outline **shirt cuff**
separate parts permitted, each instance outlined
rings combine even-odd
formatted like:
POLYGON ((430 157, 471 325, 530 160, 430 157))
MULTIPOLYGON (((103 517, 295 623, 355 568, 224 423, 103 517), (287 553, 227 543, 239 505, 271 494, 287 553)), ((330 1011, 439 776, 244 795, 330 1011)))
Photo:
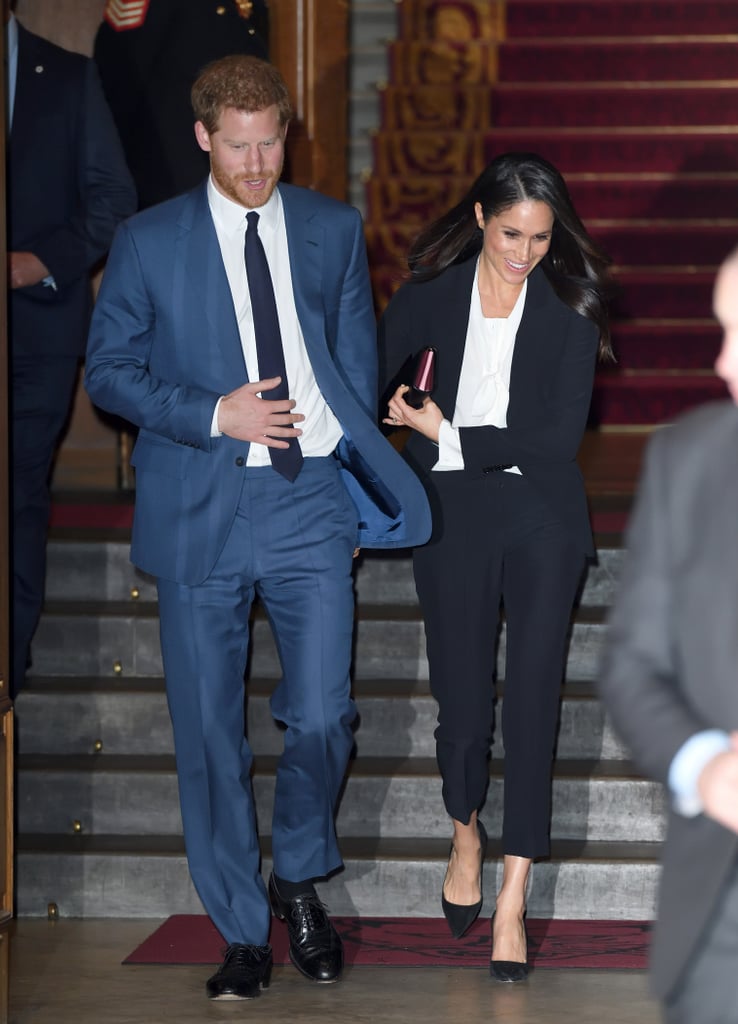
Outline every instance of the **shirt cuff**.
POLYGON ((720 753, 730 749, 731 745, 729 735, 720 729, 700 731, 685 742, 674 757, 669 768, 668 785, 673 797, 673 806, 678 813, 686 817, 693 817, 702 812, 703 806, 697 787, 698 778, 706 764, 720 753))
POLYGON ((464 461, 461 446, 460 434, 458 430, 452 427, 451 422, 445 419, 440 423, 438 444, 439 450, 439 457, 437 463, 432 467, 434 471, 464 470, 464 461))
POLYGON ((222 436, 222 432, 218 429, 218 416, 220 405, 224 396, 221 396, 216 403, 211 422, 210 437, 218 437, 222 436))

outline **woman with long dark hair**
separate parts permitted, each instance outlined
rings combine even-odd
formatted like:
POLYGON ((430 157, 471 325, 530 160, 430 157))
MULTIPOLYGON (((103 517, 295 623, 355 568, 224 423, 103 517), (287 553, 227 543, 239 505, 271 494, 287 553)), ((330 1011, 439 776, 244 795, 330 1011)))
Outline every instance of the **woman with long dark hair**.
POLYGON ((561 174, 535 153, 506 153, 491 161, 460 203, 422 232, 409 253, 410 279, 395 293, 381 320, 380 337, 385 383, 394 389, 384 423, 411 428, 403 453, 423 481, 432 505, 435 526, 429 543, 414 550, 414 576, 424 618, 431 689, 439 707, 436 746, 445 806, 453 825, 452 848, 442 891, 442 907, 454 937, 462 936, 480 912, 486 833, 478 815, 488 788, 499 607, 504 603, 506 627, 503 724, 504 749, 503 875, 492 923, 491 975, 500 981, 519 981, 527 977, 527 945, 524 922, 527 880, 533 860, 549 854, 551 772, 560 692, 572 606, 588 559, 594 552, 583 483, 576 459, 589 411, 596 359, 611 355, 606 305, 609 284, 606 257, 588 235, 573 206, 561 174), (426 345, 436 349, 435 389, 419 410, 406 404, 407 368, 426 345))

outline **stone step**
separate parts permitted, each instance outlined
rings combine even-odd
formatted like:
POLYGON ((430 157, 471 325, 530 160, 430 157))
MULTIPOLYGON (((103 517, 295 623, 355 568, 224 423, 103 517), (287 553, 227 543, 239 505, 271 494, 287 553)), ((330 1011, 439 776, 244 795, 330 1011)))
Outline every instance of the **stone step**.
POLYGON ((373 153, 373 132, 371 137, 367 135, 352 135, 348 142, 349 188, 348 193, 348 200, 365 215, 367 202, 366 193, 366 181, 372 177, 373 153))
MULTIPOLYGON (((352 96, 367 94, 373 91, 379 83, 386 81, 388 76, 389 56, 387 46, 380 41, 367 43, 352 50, 351 59, 350 82, 352 96)), ((349 120, 351 135, 360 134, 355 132, 353 119, 354 113, 352 108, 349 120)), ((379 113, 379 103, 377 103, 377 121, 374 127, 378 127, 379 113)))
MULTIPOLYGON (((173 756, 152 757, 91 755, 85 756, 20 756, 16 796, 19 833, 72 834, 76 831, 93 834, 181 834, 181 826, 175 765, 173 756)), ((551 836, 560 839, 660 841, 664 832, 664 803, 660 785, 636 777, 626 762, 558 761, 554 767, 551 836)), ((449 828, 441 797, 441 782, 434 758, 373 758, 363 757, 351 762, 337 815, 339 836, 374 838, 444 837, 449 828)), ((277 757, 261 757, 256 759, 253 779, 257 818, 261 835, 269 835, 277 757)), ((492 835, 502 816, 502 763, 492 760, 488 796, 482 813, 492 835)))
MULTIPOLYGON (((33 645, 31 674, 49 676, 161 676, 162 669, 156 604, 139 600, 126 602, 47 602, 33 645)), ((355 652, 355 678, 413 679, 428 678, 423 624, 417 606, 401 604, 387 605, 366 605, 357 606, 355 652)), ((565 676, 572 681, 596 677, 606 630, 606 610, 601 607, 580 607, 574 614, 565 676)), ((269 625, 260 608, 256 609, 252 623, 251 673, 256 677, 275 678, 281 676, 279 661, 269 625)), ((505 632, 503 625, 499 648, 500 665, 504 664, 505 632)))
MULTIPOLYGON (((180 837, 82 836, 18 836, 16 913, 20 916, 45 917, 49 902, 56 903, 62 917, 121 917, 164 918, 177 913, 202 913, 202 908, 189 877, 180 837)), ((651 920, 655 915, 659 844, 561 841, 553 842, 551 859, 534 864, 528 898, 528 915, 532 918, 628 919, 651 920)), ((440 917, 440 892, 448 855, 449 839, 348 839, 341 843, 345 869, 317 887, 331 914, 339 915, 440 917)), ((491 915, 501 873, 499 843, 490 842, 484 873, 484 917, 491 915)), ((264 878, 272 868, 268 838, 262 842, 264 878)))
POLYGON ((351 115, 351 129, 354 136, 370 139, 372 133, 377 130, 380 118, 381 100, 380 93, 377 88, 370 85, 364 89, 352 93, 350 97, 351 115))
MULTIPOLYGON (((48 601, 156 601, 155 580, 136 569, 130 562, 128 540, 100 540, 52 539, 48 544, 46 597, 48 601)), ((392 603, 417 604, 410 553, 404 550, 397 553, 364 551, 358 559, 355 574, 357 600, 363 604, 392 603)), ((589 567, 581 603, 600 606, 609 604, 616 588, 623 557, 622 548, 606 547, 599 550, 597 564, 589 567)))
MULTIPOLYGON (((49 678, 32 679, 15 701, 19 754, 84 755, 98 751, 106 756, 173 754, 173 740, 162 678, 94 678, 85 680, 49 678)), ((427 680, 357 680, 354 690, 359 716, 355 736, 357 754, 377 757, 399 755, 411 757, 435 757, 436 704, 429 691, 427 680)), ((627 759, 628 754, 609 723, 592 682, 564 684, 556 757, 601 760, 627 759)), ((251 679, 248 684, 248 733, 255 755, 279 755, 284 735, 271 716, 269 701, 276 680, 251 679)), ((500 728, 496 729, 494 751, 497 758, 505 755, 500 728)), ((501 721, 505 681, 498 686, 497 724, 501 721)))

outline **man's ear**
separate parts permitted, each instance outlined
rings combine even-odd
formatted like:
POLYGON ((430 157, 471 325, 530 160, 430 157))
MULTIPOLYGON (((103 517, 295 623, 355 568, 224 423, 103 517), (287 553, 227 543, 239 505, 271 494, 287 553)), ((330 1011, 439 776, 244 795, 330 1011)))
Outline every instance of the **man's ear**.
POLYGON ((211 152, 212 148, 209 133, 201 121, 195 121, 194 130, 197 142, 201 149, 206 152, 211 152))

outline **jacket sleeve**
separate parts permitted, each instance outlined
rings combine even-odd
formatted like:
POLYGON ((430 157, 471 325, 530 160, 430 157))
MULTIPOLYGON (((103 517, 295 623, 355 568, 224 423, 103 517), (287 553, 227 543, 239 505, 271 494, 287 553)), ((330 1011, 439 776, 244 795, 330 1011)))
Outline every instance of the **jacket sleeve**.
POLYGON ((173 384, 151 371, 152 347, 156 331, 156 306, 149 293, 144 272, 130 225, 126 223, 116 233, 93 314, 88 343, 85 370, 85 387, 93 402, 101 408, 178 443, 207 450, 211 447, 210 429, 213 412, 220 394, 189 385, 173 384))

